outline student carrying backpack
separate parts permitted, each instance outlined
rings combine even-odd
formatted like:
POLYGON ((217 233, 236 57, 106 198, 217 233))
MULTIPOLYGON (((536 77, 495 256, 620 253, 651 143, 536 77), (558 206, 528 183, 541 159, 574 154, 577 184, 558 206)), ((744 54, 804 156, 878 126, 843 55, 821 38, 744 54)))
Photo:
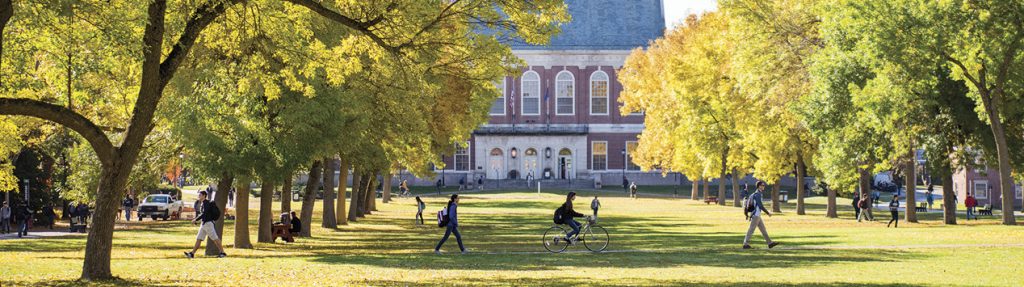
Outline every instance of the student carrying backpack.
POLYGON ((464 247, 461 239, 461 235, 458 229, 458 221, 457 206, 459 201, 458 194, 452 194, 451 198, 446 206, 446 208, 438 213, 439 219, 439 227, 443 226, 447 228, 443 237, 436 246, 434 252, 437 254, 441 254, 440 249, 449 236, 454 233, 459 246, 463 254, 465 254, 469 251, 464 247))

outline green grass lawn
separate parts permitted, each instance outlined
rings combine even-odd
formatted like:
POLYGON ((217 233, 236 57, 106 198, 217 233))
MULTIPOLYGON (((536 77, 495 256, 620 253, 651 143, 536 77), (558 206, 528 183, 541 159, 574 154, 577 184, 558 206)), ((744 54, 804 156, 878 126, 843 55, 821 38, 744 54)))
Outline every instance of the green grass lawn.
MULTIPOLYGON (((995 216, 954 226, 941 225, 939 212, 924 214, 919 224, 900 223, 900 229, 886 229, 888 212, 876 212, 879 222, 855 222, 846 199, 840 200, 840 219, 824 218, 824 197, 808 198, 808 216, 794 215, 792 202, 783 206, 783 212, 765 220, 771 236, 784 245, 768 251, 759 235, 752 242, 755 250, 740 250, 746 224, 739 208, 710 205, 687 199, 659 198, 625 199, 618 193, 601 191, 601 224, 612 234, 608 253, 591 253, 581 246, 570 247, 571 253, 547 254, 540 244, 541 233, 551 225, 551 215, 564 199, 564 194, 525 192, 472 192, 464 194, 459 210, 463 239, 472 253, 460 256, 453 237, 445 246, 446 255, 435 255, 431 251, 444 230, 430 225, 432 214, 441 208, 446 198, 427 196, 427 226, 413 226, 414 200, 400 199, 388 204, 376 203, 380 211, 335 230, 319 228, 319 205, 311 238, 298 238, 296 243, 256 244, 256 250, 230 249, 234 232, 230 221, 225 228, 228 259, 200 257, 188 261, 182 255, 194 241, 196 228, 183 221, 119 223, 115 234, 112 270, 121 281, 88 283, 73 281, 80 275, 85 236, 24 240, 0 240, 0 286, 97 285, 216 286, 455 285, 543 285, 614 286, 620 285, 791 286, 1014 286, 1023 282, 1024 234, 1020 226, 1000 226, 995 216)), ((584 214, 594 192, 583 192, 575 203, 584 214)), ((252 212, 250 231, 255 244, 256 212, 252 212)))

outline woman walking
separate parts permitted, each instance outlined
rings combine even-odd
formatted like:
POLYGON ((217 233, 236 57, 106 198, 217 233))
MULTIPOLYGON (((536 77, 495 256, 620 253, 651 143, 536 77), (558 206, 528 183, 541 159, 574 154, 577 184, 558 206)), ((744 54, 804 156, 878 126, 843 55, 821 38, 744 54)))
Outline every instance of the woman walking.
POLYGON ((898 196, 893 196, 893 197, 889 204, 889 208, 891 213, 892 218, 887 225, 887 227, 891 227, 888 225, 892 225, 894 222, 895 224, 895 228, 898 228, 898 222, 899 216, 898 209, 900 204, 898 198, 898 196))
POLYGON ((444 214, 448 221, 446 227, 445 234, 435 247, 435 254, 441 254, 440 249, 450 235, 454 233, 456 240, 463 255, 469 252, 465 248, 461 239, 461 235, 458 229, 458 225, 457 206, 459 201, 458 194, 452 194, 452 195, 444 210, 444 214))
POLYGON ((418 225, 423 225, 424 223, 423 218, 423 214, 422 214, 425 209, 425 204, 418 195, 416 198, 418 209, 416 216, 416 221, 418 225))

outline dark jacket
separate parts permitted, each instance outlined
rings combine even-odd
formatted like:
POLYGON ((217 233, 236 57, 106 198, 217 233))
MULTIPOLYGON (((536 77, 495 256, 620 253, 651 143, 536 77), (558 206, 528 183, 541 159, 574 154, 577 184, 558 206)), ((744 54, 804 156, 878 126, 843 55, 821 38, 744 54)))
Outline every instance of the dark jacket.
MULTIPOLYGON (((762 199, 762 194, 759 190, 755 190, 753 194, 751 194, 749 200, 748 198, 749 204, 753 205, 755 209, 759 209, 766 214, 770 214, 770 212, 764 207, 762 199)), ((747 211, 745 207, 744 209, 745 217, 749 218, 750 214, 747 211)))
POLYGON ((214 209, 218 209, 213 201, 205 200, 201 202, 197 202, 197 206, 201 206, 195 210, 202 211, 196 215, 196 219, 200 219, 203 223, 216 221, 216 218, 213 218, 214 214, 214 209))
POLYGON ((855 209, 860 209, 860 199, 861 199, 859 195, 852 197, 852 204, 855 209))
POLYGON ((126 208, 127 209, 131 209, 134 205, 134 201, 130 198, 125 198, 123 201, 122 206, 126 208))
POLYGON ((289 232, 293 233, 298 233, 302 231, 302 224, 300 219, 296 217, 291 218, 290 226, 291 224, 289 232))
POLYGON ((447 215, 449 219, 448 225, 451 226, 457 227, 458 226, 457 205, 458 204, 454 203, 454 202, 447 206, 447 215))
POLYGON ((575 211, 573 208, 573 204, 572 201, 567 200, 563 205, 562 207, 563 211, 563 220, 567 220, 565 221, 571 220, 576 217, 584 217, 585 215, 575 211))

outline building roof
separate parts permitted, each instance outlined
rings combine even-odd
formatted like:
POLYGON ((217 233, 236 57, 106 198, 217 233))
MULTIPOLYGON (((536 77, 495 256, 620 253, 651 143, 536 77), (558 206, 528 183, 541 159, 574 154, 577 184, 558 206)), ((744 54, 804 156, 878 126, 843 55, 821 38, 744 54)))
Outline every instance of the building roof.
POLYGON ((572 21, 562 26, 560 34, 552 38, 550 45, 540 46, 527 44, 521 41, 515 41, 511 44, 512 50, 629 50, 639 47, 646 47, 650 41, 663 36, 665 25, 662 0, 566 0, 568 11, 572 17, 572 21))

